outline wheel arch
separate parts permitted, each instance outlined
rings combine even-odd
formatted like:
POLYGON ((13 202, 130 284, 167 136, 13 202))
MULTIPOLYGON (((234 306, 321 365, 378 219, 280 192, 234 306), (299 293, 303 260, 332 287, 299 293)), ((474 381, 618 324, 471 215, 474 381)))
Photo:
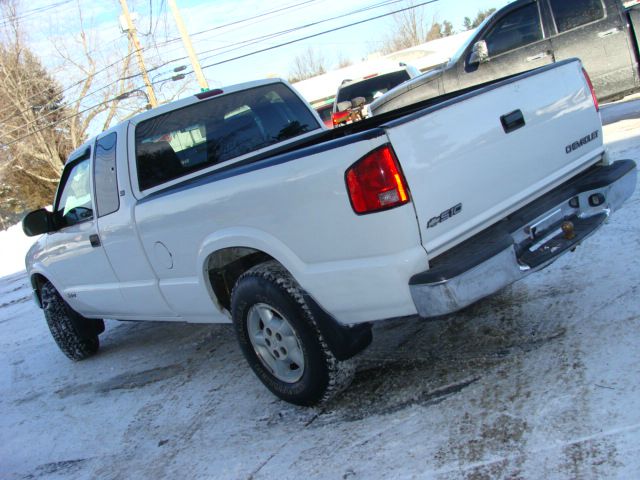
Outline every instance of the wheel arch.
POLYGON ((231 295, 234 286, 241 275, 256 265, 274 259, 270 255, 257 249, 246 247, 228 247, 216 251, 210 254, 207 258, 205 267, 206 275, 207 289, 213 296, 219 307, 230 311, 231 295))
POLYGON ((231 292, 238 278, 245 272, 257 264, 272 260, 276 261, 292 274, 295 278, 299 278, 299 274, 303 268, 303 262, 287 247, 278 239, 263 231, 250 228, 235 228, 218 232, 206 238, 202 245, 198 254, 198 262, 200 266, 200 279, 210 296, 220 309, 230 311, 230 302, 231 292))
POLYGON ((43 285, 48 282, 52 283, 50 279, 42 273, 37 271, 30 274, 30 282, 32 286, 33 291, 34 299, 39 308, 42 308, 42 303, 41 290, 43 285))
MULTIPOLYGON (((238 278, 244 273, 256 265, 271 260, 276 261, 299 283, 304 274, 305 264, 282 242, 266 232, 249 228, 237 228, 218 232, 205 239, 199 253, 199 260, 201 280, 217 307, 230 313, 231 293, 238 278)), ((306 291, 303 284, 301 284, 305 299, 311 309, 330 348, 338 360, 346 360, 363 350, 371 341, 372 336, 370 323, 347 326, 340 323, 320 305, 314 299, 312 293, 306 291)))

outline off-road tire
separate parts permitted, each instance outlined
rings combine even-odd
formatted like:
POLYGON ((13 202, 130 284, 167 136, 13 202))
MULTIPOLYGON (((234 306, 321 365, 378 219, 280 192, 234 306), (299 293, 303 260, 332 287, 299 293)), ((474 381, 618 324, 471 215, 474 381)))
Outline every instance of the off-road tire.
POLYGON ((64 300, 50 282, 45 282, 42 286, 40 292, 44 315, 51 333, 60 350, 69 358, 75 361, 82 360, 95 354, 99 348, 99 342, 98 335, 104 331, 104 320, 88 319, 75 312, 64 300))
POLYGON ((244 355, 253 371, 267 388, 278 397, 290 403, 302 406, 311 406, 325 403, 349 386, 353 378, 355 369, 352 361, 338 361, 326 343, 317 325, 316 320, 304 299, 301 287, 281 265, 274 261, 269 261, 256 266, 244 273, 238 280, 232 292, 231 308, 237 339, 244 355), (282 313, 293 329, 298 339, 304 358, 304 371, 300 379, 292 383, 281 381, 267 368, 259 357, 249 337, 248 324, 248 316, 252 306, 265 304, 282 313))

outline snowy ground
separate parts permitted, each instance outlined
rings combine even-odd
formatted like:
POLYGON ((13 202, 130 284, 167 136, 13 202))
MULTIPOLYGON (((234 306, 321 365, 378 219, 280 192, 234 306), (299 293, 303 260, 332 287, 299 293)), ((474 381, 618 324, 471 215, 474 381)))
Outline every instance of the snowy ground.
MULTIPOLYGON (((295 408, 275 399, 248 370, 229 327, 108 322, 99 356, 74 364, 59 352, 31 298, 24 272, 0 278, 0 478, 64 478, 68 479, 189 478, 251 479, 492 478, 640 478, 640 256, 640 196, 638 192, 608 225, 579 249, 543 271, 454 316, 436 321, 393 321, 377 327, 373 346, 361 357, 354 385, 332 405, 319 410, 295 408)), ((605 135, 613 157, 640 160, 640 105, 626 103, 604 107, 605 135)), ((18 236, 0 237, 3 259, 19 248, 18 236)))

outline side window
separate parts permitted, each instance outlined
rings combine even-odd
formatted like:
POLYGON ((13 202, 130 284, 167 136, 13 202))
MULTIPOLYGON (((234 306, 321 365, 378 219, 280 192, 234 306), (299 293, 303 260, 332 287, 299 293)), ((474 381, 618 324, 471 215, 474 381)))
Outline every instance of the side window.
POLYGON ((97 140, 95 148, 94 177, 97 217, 104 216, 119 210, 119 199, 116 172, 116 146, 117 134, 114 132, 97 140))
POLYGON ((558 31, 560 33, 576 28, 582 25, 602 19, 605 15, 604 9, 601 0, 550 0, 550 4, 558 31))
POLYGON ((304 103, 283 84, 271 84, 200 102, 141 122, 135 129, 137 175, 140 190, 144 190, 193 172, 260 149, 315 129, 320 128, 315 117, 304 103))
POLYGON ((543 39, 543 37, 540 18, 537 3, 532 3, 507 14, 498 21, 498 22, 485 37, 490 57, 494 56, 526 45, 543 39))
POLYGON ((62 219, 66 226, 73 225, 93 218, 93 207, 90 188, 89 157, 76 163, 69 164, 66 168, 69 171, 63 173, 64 184, 61 187, 56 206, 56 212, 62 219))

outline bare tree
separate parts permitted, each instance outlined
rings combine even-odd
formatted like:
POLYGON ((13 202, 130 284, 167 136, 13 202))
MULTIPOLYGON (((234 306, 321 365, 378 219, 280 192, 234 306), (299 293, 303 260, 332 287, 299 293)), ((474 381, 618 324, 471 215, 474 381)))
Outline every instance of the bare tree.
MULTIPOLYGON (((439 22, 435 16, 428 21, 425 15, 425 11, 423 7, 415 7, 398 13, 393 16, 394 25, 390 34, 384 39, 380 53, 386 54, 412 47, 429 41, 448 36, 453 34, 453 26, 450 21, 439 22)), ((405 5, 412 8, 415 4, 415 0, 406 0, 405 5)))
POLYGON ((446 20, 442 22, 441 31, 441 37, 447 37, 453 35, 455 32, 452 23, 446 20))
POLYGON ((118 115, 121 104, 138 104, 137 110, 144 108, 144 103, 134 99, 127 100, 125 95, 132 87, 130 76, 131 50, 122 62, 116 62, 99 86, 97 82, 99 56, 85 31, 79 4, 80 32, 75 39, 82 55, 80 60, 74 59, 63 46, 55 45, 63 61, 65 76, 69 77, 75 69, 81 77, 76 89, 68 92, 70 100, 64 98, 63 89, 28 46, 19 22, 18 0, 0 0, 0 7, 4 21, 0 29, 0 194, 4 198, 0 211, 0 227, 5 228, 6 222, 15 220, 15 215, 30 209, 51 203, 56 186, 66 158, 71 151, 85 140, 89 132, 108 128, 118 115), (90 95, 90 90, 98 91, 99 95, 90 95))
POLYGON ((294 83, 309 78, 326 73, 326 60, 322 54, 311 47, 309 47, 294 58, 292 67, 290 71, 289 82, 294 83))
POLYGON ((352 65, 354 63, 353 62, 350 58, 346 57, 343 56, 342 52, 340 52, 337 59, 337 68, 344 68, 352 65))
MULTIPOLYGON (((69 103, 70 110, 75 114, 70 120, 70 131, 72 144, 77 147, 85 140, 89 131, 102 131, 110 127, 118 115, 118 111, 123 101, 129 99, 129 94, 134 87, 132 80, 131 70, 134 54, 131 45, 127 41, 127 53, 119 61, 113 62, 113 58, 109 58, 97 45, 97 40, 88 36, 82 9, 78 0, 77 5, 77 13, 79 24, 79 33, 71 38, 71 45, 63 43, 53 45, 62 61, 63 68, 68 71, 75 69, 81 79, 78 87, 73 93, 74 97, 69 103), (81 58, 76 60, 71 52, 81 52, 81 58), (111 66, 105 70, 98 67, 105 64, 111 66), (101 82, 99 74, 104 72, 103 77, 101 82)), ((136 111, 144 110, 144 104, 138 101, 136 111)))
POLYGON ((50 203, 64 160, 71 148, 69 125, 64 119, 71 113, 64 105, 60 85, 50 76, 38 59, 26 46, 17 19, 16 2, 2 1, 1 7, 5 23, 0 35, 0 194, 4 200, 0 214, 0 225, 5 229, 7 220, 14 220, 13 216, 32 206, 50 203), (28 141, 20 141, 28 132, 34 132, 28 141))

